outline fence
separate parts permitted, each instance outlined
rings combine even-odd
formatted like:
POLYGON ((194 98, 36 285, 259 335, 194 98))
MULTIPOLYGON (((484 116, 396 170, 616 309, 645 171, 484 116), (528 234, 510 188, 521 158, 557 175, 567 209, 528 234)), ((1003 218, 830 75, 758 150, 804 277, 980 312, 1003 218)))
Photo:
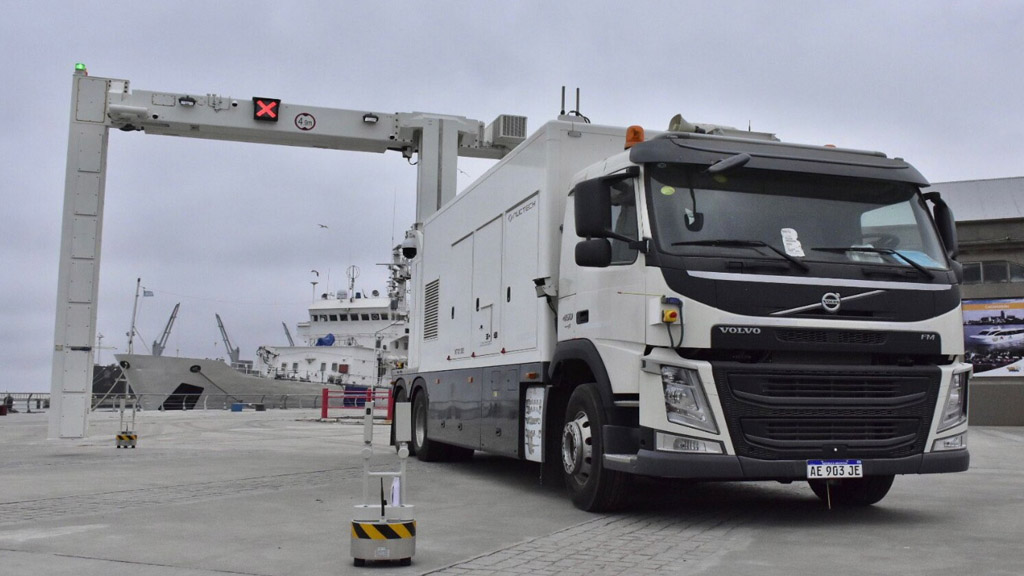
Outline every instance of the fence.
MULTIPOLYGON (((233 405, 240 404, 260 409, 298 409, 319 408, 322 395, 317 393, 307 394, 210 394, 205 393, 165 394, 133 394, 129 396, 129 402, 136 398, 140 407, 145 410, 229 410, 233 405)), ((110 407, 119 407, 121 394, 114 398, 107 398, 111 401, 110 407)))
POLYGON ((391 389, 381 389, 375 390, 370 388, 358 389, 332 390, 324 387, 321 396, 321 419, 329 418, 329 410, 353 410, 358 411, 358 415, 362 414, 367 402, 373 402, 375 418, 382 418, 390 422, 393 418, 393 401, 391 389))
POLYGON ((0 395, 0 404, 6 407, 4 411, 20 411, 29 412, 47 410, 50 406, 50 393, 25 393, 5 392, 0 395))
MULTIPOLYGON (((391 420, 393 409, 390 390, 359 389, 357 390, 323 389, 322 393, 273 395, 259 394, 242 395, 214 394, 128 394, 126 405, 130 406, 134 404, 145 410, 228 410, 235 404, 274 409, 321 409, 322 417, 327 418, 327 411, 341 409, 362 409, 369 398, 375 400, 375 415, 391 420)), ((0 401, 5 400, 7 396, 11 396, 10 407, 19 412, 36 412, 50 409, 50 393, 0 393, 0 401)), ((92 410, 120 408, 123 393, 93 394, 92 410)))
MULTIPOLYGON (((136 405, 141 409, 157 411, 200 410, 228 410, 233 404, 242 404, 252 407, 259 406, 265 409, 315 409, 320 407, 322 395, 318 393, 306 394, 210 394, 202 393, 170 394, 138 394, 130 393, 127 398, 127 406, 136 405)), ((94 394, 92 409, 119 409, 124 393, 114 394, 94 394)))

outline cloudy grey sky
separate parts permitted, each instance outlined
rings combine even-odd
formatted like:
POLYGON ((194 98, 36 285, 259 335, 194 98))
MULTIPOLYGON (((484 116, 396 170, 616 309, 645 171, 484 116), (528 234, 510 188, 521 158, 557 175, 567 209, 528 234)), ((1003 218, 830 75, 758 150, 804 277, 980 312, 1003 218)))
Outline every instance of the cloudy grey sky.
MULTIPOLYGON (((387 112, 421 111, 465 116, 486 122, 503 113, 527 116, 533 130, 559 113, 560 86, 582 89, 581 111, 596 123, 665 128, 671 116, 775 132, 788 141, 871 149, 906 158, 934 182, 1021 176, 1024 2, 643 1, 226 2, 184 3, 64 2, 0 0, 4 87, 0 92, 4 126, 0 131, 0 391, 48 391, 50 382, 71 78, 75 62, 85 62, 93 76, 128 79, 134 89, 217 94, 242 99, 265 95, 308 105, 387 112)), ((381 155, 192 140, 116 132, 110 138, 97 329, 104 335, 102 360, 126 349, 136 277, 156 295, 141 301, 138 325, 147 346, 159 336, 175 302, 182 307, 166 353, 205 357, 225 356, 213 314, 219 312, 243 358, 252 358, 259 344, 285 344, 282 320, 294 330, 312 296, 313 268, 320 272, 318 291, 343 287, 346 266, 360 266, 359 288, 383 288, 389 248, 413 220, 415 170, 396 153, 381 155)), ((486 169, 479 162, 461 165, 460 189, 486 169)))

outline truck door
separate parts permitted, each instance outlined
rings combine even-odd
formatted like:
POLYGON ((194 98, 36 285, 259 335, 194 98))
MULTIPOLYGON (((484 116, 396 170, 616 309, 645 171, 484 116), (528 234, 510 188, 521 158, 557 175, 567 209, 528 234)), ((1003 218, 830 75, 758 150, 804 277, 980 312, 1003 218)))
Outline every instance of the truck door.
POLYGON ((509 352, 534 349, 537 345, 537 320, 539 303, 532 280, 538 277, 539 241, 539 219, 540 209, 537 192, 505 212, 502 258, 502 292, 500 296, 503 332, 500 336, 502 346, 509 352))
POLYGON ((472 351, 473 324, 471 300, 473 295, 471 270, 465 265, 474 255, 474 235, 469 235, 452 245, 449 260, 443 264, 442 285, 440 286, 439 335, 444 345, 442 354, 453 359, 469 357, 472 351))
POLYGON ((497 308, 500 293, 502 260, 500 254, 502 242, 502 218, 498 217, 486 224, 474 233, 473 242, 472 289, 472 316, 471 348, 474 355, 497 354, 501 347, 498 341, 500 333, 500 315, 497 308))
MULTIPOLYGON (((579 338, 591 340, 598 346, 611 376, 610 357, 620 351, 626 356, 625 345, 644 344, 645 306, 644 258, 640 251, 621 240, 611 239, 611 264, 606 267, 582 267, 576 265, 574 255, 575 243, 582 239, 575 234, 571 212, 566 219, 566 228, 574 231, 565 235, 559 293, 565 295, 559 302, 559 340, 579 338)), ((611 221, 614 232, 632 239, 639 239, 640 222, 638 212, 637 179, 631 178, 618 181, 613 186, 611 209, 611 221)), ((622 372, 635 374, 635 369, 622 372)))

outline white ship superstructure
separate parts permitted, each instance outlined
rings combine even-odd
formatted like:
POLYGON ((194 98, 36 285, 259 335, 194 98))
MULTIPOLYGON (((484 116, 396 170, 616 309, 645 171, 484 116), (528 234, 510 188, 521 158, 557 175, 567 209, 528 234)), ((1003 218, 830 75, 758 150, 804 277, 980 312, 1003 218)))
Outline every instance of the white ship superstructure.
POLYGON ((389 370, 403 366, 408 351, 408 336, 406 332, 407 311, 404 298, 384 296, 375 291, 368 295, 358 292, 348 293, 344 291, 336 294, 325 293, 309 307, 309 319, 297 324, 297 335, 302 344, 294 346, 263 346, 258 351, 258 371, 264 376, 333 384, 352 384, 375 387, 389 370))
POLYGON ((404 368, 408 352, 406 281, 409 277, 406 263, 396 247, 392 263, 388 264, 390 275, 386 296, 375 290, 368 294, 354 287, 358 269, 349 267, 349 289, 335 293, 324 293, 309 305, 307 318, 297 324, 297 342, 287 346, 261 346, 257 351, 257 360, 254 369, 242 370, 219 360, 126 354, 116 356, 125 375, 144 408, 192 408, 212 402, 254 402, 273 407, 296 406, 302 396, 318 395, 322 388, 334 386, 357 390, 390 386, 392 372, 404 368))

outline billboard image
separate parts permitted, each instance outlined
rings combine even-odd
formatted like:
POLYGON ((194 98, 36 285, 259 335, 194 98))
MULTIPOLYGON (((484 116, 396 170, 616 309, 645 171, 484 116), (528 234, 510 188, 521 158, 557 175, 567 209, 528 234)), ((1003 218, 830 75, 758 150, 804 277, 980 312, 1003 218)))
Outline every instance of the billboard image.
POLYGON ((994 376, 1024 376, 1024 299, 992 299, 990 300, 963 300, 963 307, 965 350, 965 360, 974 365, 974 375, 979 377, 994 376))

